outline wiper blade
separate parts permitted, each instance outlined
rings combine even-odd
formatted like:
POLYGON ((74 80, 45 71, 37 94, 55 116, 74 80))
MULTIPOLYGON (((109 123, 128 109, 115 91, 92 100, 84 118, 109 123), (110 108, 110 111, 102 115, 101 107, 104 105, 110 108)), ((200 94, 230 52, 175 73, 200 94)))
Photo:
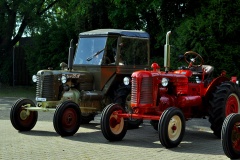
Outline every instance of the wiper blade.
POLYGON ((103 48, 103 49, 97 52, 91 56, 87 58, 87 61, 91 61, 92 59, 98 55, 103 51, 104 51, 105 48, 103 48))

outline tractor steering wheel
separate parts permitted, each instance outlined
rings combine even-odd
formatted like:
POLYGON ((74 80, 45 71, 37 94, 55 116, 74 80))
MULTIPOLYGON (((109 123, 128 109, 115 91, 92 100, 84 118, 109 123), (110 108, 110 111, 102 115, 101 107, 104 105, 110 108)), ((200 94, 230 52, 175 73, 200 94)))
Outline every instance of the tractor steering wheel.
POLYGON ((204 62, 202 57, 197 53, 192 51, 187 51, 184 55, 184 59, 186 63, 188 63, 188 68, 193 67, 201 67, 204 62), (190 57, 189 60, 190 58, 189 62, 187 59, 189 56, 190 57), (198 63, 199 64, 194 64, 194 63, 198 63))

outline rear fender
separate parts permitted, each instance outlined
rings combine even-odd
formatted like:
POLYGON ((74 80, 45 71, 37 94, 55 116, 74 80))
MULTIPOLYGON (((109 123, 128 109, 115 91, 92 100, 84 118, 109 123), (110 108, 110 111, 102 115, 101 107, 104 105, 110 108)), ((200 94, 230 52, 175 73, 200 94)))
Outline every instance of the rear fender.
POLYGON ((108 81, 104 86, 102 92, 103 90, 103 94, 106 94, 109 90, 110 88, 113 84, 116 78, 116 74, 114 74, 108 81))
POLYGON ((209 84, 209 85, 206 90, 204 97, 207 99, 210 99, 210 97, 212 93, 216 88, 216 86, 219 86, 222 82, 229 81, 230 81, 230 79, 224 76, 220 76, 216 78, 209 84))

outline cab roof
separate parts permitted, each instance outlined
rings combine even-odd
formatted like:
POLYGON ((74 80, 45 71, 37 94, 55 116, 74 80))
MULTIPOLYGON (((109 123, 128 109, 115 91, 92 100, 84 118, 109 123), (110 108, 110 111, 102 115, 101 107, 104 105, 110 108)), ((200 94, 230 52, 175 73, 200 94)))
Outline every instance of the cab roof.
POLYGON ((136 30, 130 30, 114 29, 95 29, 97 30, 93 30, 80 33, 80 36, 92 36, 94 35, 99 36, 116 35, 132 37, 148 38, 150 37, 148 33, 144 31, 136 30))

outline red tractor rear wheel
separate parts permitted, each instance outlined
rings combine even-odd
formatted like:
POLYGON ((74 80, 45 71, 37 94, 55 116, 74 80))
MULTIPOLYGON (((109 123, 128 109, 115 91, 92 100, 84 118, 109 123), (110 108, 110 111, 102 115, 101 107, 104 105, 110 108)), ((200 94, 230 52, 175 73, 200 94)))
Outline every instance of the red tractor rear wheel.
POLYGON ((233 113, 229 115, 228 115, 224 121, 222 128, 221 135, 222 141, 222 145, 224 152, 228 158, 235 159, 240 158, 240 114, 233 113))
POLYGON ((211 128, 216 136, 219 138, 221 138, 221 133, 222 125, 224 120, 229 114, 234 113, 239 113, 240 111, 240 90, 238 85, 234 83, 230 82, 225 82, 218 86, 217 88, 213 94, 212 95, 212 99, 210 100, 210 104, 211 106, 209 110, 209 121, 211 124, 211 128))
POLYGON ((182 112, 179 108, 171 107, 164 111, 161 117, 160 117, 158 129, 160 143, 167 148, 171 148, 176 147, 180 144, 183 138, 185 131, 185 120, 184 116, 182 112))

